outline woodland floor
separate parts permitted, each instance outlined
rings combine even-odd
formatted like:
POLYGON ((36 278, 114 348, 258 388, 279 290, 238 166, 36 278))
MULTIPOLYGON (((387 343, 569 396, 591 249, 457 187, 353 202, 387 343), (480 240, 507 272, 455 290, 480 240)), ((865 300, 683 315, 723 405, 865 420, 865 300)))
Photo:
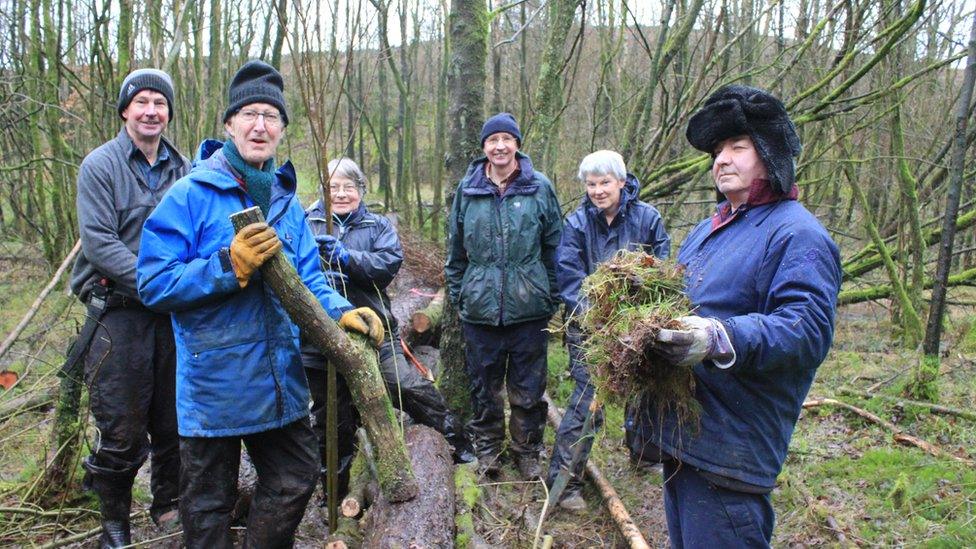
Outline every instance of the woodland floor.
MULTIPOLYGON (((887 431, 836 407, 817 407, 802 412, 788 459, 772 499, 778 515, 774 546, 804 547, 825 545, 958 547, 976 545, 976 469, 944 457, 936 458, 916 448, 897 444, 887 431)), ((866 399, 839 395, 843 386, 896 397, 908 377, 915 355, 891 344, 889 316, 884 303, 859 305, 839 310, 834 348, 819 371, 810 397, 833 397, 868 410, 952 454, 969 459, 976 459, 976 422, 878 398, 866 399)), ((43 514, 21 498, 38 476, 41 459, 48 444, 52 410, 27 410, 0 420, 0 546, 42 546, 98 526, 95 500, 73 486, 67 490, 59 513, 43 514)), ((0 390, 0 404, 55 384, 53 375, 82 310, 63 292, 49 298, 16 347, 0 360, 0 367, 19 372, 21 382, 11 391, 0 390)), ((632 468, 623 445, 622 411, 609 407, 605 427, 591 456, 619 493, 635 522, 654 548, 668 545, 662 508, 660 475, 651 470, 632 468)), ((492 547, 532 547, 545 492, 541 482, 520 482, 511 464, 506 464, 500 479, 482 484, 484 496, 474 511, 477 533, 492 547)), ((976 307, 957 304, 947 322, 940 388, 942 404, 970 411, 976 409, 976 307)), ((48 280, 39 262, 24 260, 25 250, 9 245, 0 249, 0 333, 7 335, 48 280)), ((556 511, 547 517, 541 531, 553 535, 556 547, 618 547, 623 545, 593 486, 584 490, 590 511, 576 516, 556 511)), ((397 277, 393 293, 395 314, 402 320, 434 293, 427 277, 413 275, 408 268, 397 277)), ((164 539, 148 519, 148 480, 144 467, 135 487, 135 540, 157 540, 141 546, 177 547, 178 534, 164 539)), ((564 403, 572 388, 562 344, 555 336, 551 343, 549 393, 558 404, 564 403)), ((320 496, 317 489, 298 534, 299 547, 319 547, 325 536, 325 513, 315 503, 320 496)), ((963 291, 950 295, 956 301, 975 301, 976 293, 963 291)), ((69 547, 94 547, 96 537, 92 536, 69 547)), ((551 448, 553 429, 546 429, 547 448, 551 448)))

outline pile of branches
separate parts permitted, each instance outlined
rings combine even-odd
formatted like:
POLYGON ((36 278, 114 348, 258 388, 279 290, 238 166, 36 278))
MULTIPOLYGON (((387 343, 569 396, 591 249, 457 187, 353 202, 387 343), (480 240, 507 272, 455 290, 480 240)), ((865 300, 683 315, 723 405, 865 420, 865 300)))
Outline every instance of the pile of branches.
POLYGON ((661 329, 683 329, 683 324, 675 319, 691 314, 692 306, 684 291, 683 268, 673 262, 656 258, 643 252, 622 250, 583 281, 581 296, 589 305, 578 321, 585 336, 583 346, 585 360, 591 365, 593 382, 600 400, 623 405, 639 398, 655 402, 660 410, 671 408, 686 417, 697 409, 694 393, 694 380, 691 367, 678 368, 661 362, 645 350, 661 329))

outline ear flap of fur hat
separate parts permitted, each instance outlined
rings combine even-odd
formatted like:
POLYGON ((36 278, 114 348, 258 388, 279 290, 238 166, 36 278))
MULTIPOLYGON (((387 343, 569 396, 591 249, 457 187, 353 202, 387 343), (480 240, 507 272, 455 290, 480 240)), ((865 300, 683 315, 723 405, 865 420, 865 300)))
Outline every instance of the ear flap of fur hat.
POLYGON ((795 183, 795 157, 799 156, 802 149, 796 129, 781 101, 767 92, 757 88, 738 85, 729 85, 718 90, 709 97, 700 111, 691 117, 685 134, 690 144, 698 150, 712 154, 716 145, 723 140, 740 135, 749 135, 766 167, 773 189, 783 194, 788 193, 795 183))

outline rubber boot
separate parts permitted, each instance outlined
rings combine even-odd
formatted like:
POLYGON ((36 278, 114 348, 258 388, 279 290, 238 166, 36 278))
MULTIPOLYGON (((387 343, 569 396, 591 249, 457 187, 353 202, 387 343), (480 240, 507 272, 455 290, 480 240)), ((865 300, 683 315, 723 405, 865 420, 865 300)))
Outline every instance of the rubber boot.
MULTIPOLYGON (((131 545, 131 538, 129 514, 131 505, 131 488, 123 493, 119 490, 103 490, 99 491, 103 530, 99 545, 100 549, 110 549, 131 545)), ((97 479, 94 485, 98 485, 97 479)))
POLYGON ((99 549, 108 549, 122 547, 131 544, 131 534, 129 517, 132 498, 131 492, 134 475, 130 473, 113 470, 96 465, 93 458, 90 456, 84 460, 83 465, 87 472, 85 482, 99 497, 103 532, 99 541, 99 549))
POLYGON ((443 434, 448 443, 453 447, 452 457, 455 464, 462 464, 471 463, 477 460, 471 440, 465 431, 463 427, 459 425, 454 415, 449 412, 445 417, 443 425, 443 434))

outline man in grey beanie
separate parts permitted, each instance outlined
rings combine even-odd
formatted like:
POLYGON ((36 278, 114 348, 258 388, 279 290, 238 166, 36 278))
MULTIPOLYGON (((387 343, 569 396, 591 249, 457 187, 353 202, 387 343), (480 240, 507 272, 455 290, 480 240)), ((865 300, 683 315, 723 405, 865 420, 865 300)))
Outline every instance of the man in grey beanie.
POLYGON ((139 69, 126 76, 119 92, 118 111, 124 125, 116 137, 92 151, 81 163, 77 184, 77 211, 82 250, 74 266, 70 288, 87 307, 87 320, 67 359, 65 371, 70 376, 74 364, 83 364, 85 381, 89 388, 91 408, 99 434, 91 455, 85 458, 86 483, 100 498, 103 530, 100 547, 119 547, 131 543, 129 519, 133 479, 148 455, 152 455, 150 516, 161 527, 173 527, 177 522, 178 478, 180 466, 175 405, 175 346, 169 315, 154 313, 141 304, 136 288, 136 262, 144 221, 175 180, 188 173, 189 161, 162 135, 173 115, 173 87, 170 75, 155 69, 139 69))

